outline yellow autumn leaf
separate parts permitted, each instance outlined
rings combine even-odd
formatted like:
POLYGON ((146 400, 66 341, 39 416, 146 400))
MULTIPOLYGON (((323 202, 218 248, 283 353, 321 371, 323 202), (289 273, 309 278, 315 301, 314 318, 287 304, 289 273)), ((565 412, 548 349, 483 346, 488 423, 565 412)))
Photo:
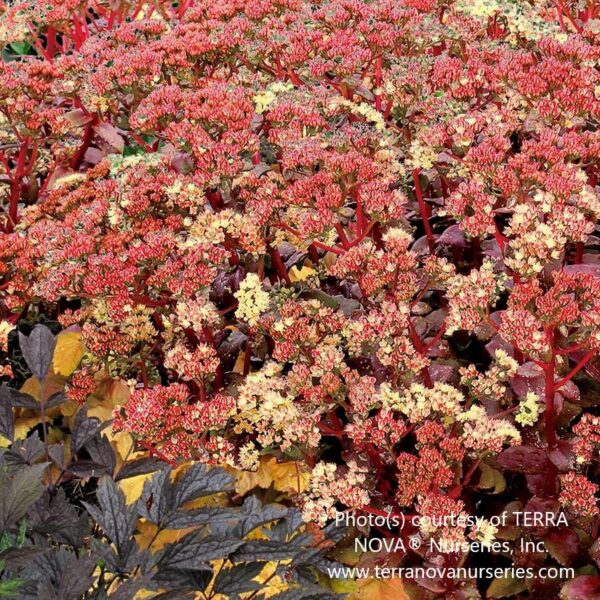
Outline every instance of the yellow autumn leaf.
MULTIPOLYGON (((306 489, 309 483, 310 475, 304 463, 296 462, 287 462, 279 463, 276 458, 271 457, 262 463, 259 472, 266 471, 271 479, 274 488, 279 491, 290 493, 300 493, 306 489)), ((264 487, 269 487, 270 484, 264 487)))
MULTIPOLYGON (((66 379, 64 376, 55 373, 51 371, 47 376, 44 383, 44 401, 48 400, 49 397, 56 393, 64 390, 66 379)), ((41 388, 40 383, 36 377, 32 376, 26 380, 20 389, 21 392, 28 394, 40 402, 41 394, 41 388)))
POLYGON ((262 457, 257 471, 246 471, 234 469, 226 466, 226 470, 236 476, 235 489, 238 494, 243 495, 257 486, 267 490, 271 485, 278 491, 294 494, 304 491, 308 486, 310 475, 306 467, 303 463, 291 461, 278 463, 276 457, 262 457))
POLYGON ((289 271, 289 278, 291 282, 296 282, 305 280, 317 273, 315 269, 307 261, 300 270, 297 266, 293 266, 289 271))
POLYGON ((59 334, 56 339, 56 345, 53 357, 52 369, 55 374, 62 375, 67 377, 73 373, 79 364, 85 353, 86 349, 82 341, 82 337, 80 332, 64 331, 59 334))
POLYGON ((194 529, 194 527, 183 529, 166 529, 162 530, 157 534, 158 529, 156 525, 143 519, 139 519, 137 527, 139 533, 134 536, 141 549, 147 549, 151 543, 151 551, 155 552, 161 549, 167 544, 173 543, 177 541, 182 537, 194 529))
POLYGON ((350 595, 348 600, 410 600, 404 589, 402 580, 398 578, 392 578, 388 579, 361 579, 356 581, 356 590, 350 595))
MULTIPOLYGON (((329 588, 334 592, 340 594, 344 594, 348 595, 356 591, 357 586, 355 581, 351 580, 338 579, 334 579, 327 582, 329 588)), ((324 585, 324 581, 320 581, 321 585, 324 585)))
POLYGON ((246 355, 245 351, 240 351, 236 360, 234 367, 233 366, 232 372, 240 374, 243 374, 244 370, 245 360, 245 355, 246 355))
POLYGON ((118 482, 118 485, 125 495, 126 504, 130 504, 138 500, 141 496, 144 484, 148 479, 152 478, 154 473, 148 473, 126 478, 118 482))
POLYGON ((106 377, 100 381, 96 390, 90 397, 87 402, 89 407, 101 406, 112 409, 126 403, 129 399, 131 391, 129 387, 121 380, 106 377))
POLYGON ((11 444, 10 440, 1 435, 0 436, 0 448, 6 448, 10 446, 11 444))
POLYGON ((226 471, 235 476, 235 483, 234 485, 236 493, 243 496, 252 489, 258 486, 258 472, 238 470, 225 464, 224 468, 226 471))
POLYGON ((33 416, 31 417, 27 417, 17 418, 15 422, 14 433, 14 440, 22 440, 26 438, 30 430, 40 424, 40 416, 33 416))

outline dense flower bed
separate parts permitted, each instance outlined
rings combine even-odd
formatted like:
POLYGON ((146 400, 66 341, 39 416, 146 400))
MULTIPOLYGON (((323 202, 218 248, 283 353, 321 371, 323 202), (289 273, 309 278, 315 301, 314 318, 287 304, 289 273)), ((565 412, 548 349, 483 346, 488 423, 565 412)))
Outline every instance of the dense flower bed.
MULTIPOLYGON (((298 481, 285 494, 308 521, 324 525, 345 509, 361 514, 478 515, 475 526, 408 528, 385 534, 447 543, 508 541, 514 550, 522 539, 544 540, 546 552, 448 553, 405 550, 374 559, 398 565, 563 565, 580 569, 563 594, 599 593, 598 502, 600 430, 600 265, 597 221, 600 214, 600 4, 568 1, 315 0, 57 1, 23 0, 4 7, 0 23, 3 57, 0 67, 0 297, 3 376, 13 387, 23 384, 16 359, 7 358, 16 325, 43 317, 81 335, 86 355, 66 383, 69 400, 84 404, 109 382, 129 388, 114 411, 113 431, 131 433, 140 447, 174 464, 186 459, 259 474, 268 461, 294 465, 298 481), (535 527, 494 526, 492 516, 525 509, 566 515, 568 525, 535 527)), ((472 598, 484 594, 491 581, 438 578, 405 583, 418 598, 472 598)), ((493 581, 493 597, 555 597, 564 580, 493 581)))

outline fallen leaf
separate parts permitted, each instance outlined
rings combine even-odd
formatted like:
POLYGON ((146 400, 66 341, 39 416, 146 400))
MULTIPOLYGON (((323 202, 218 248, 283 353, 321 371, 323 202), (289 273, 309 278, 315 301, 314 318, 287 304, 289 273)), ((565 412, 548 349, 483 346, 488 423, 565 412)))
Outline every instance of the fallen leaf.
POLYGON ((305 263, 303 267, 299 270, 297 266, 293 266, 289 271, 289 278, 291 282, 296 282, 305 280, 312 276, 318 272, 309 264, 305 263))
POLYGON ((408 594, 406 594, 402 580, 398 578, 392 578, 390 579, 361 579, 356 581, 356 590, 349 596, 349 600, 409 600, 408 594))

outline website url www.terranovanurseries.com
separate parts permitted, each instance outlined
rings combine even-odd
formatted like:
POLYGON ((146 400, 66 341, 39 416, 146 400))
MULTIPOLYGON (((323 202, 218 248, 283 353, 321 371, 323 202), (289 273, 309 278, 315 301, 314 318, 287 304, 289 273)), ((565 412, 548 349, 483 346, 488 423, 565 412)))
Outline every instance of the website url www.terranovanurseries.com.
POLYGON ((364 579, 368 578, 385 579, 397 578, 416 579, 435 579, 439 578, 462 579, 500 578, 529 579, 535 578, 546 579, 569 579, 575 577, 575 572, 573 568, 561 567, 543 567, 539 569, 527 568, 458 567, 384 567, 378 566, 361 568, 355 567, 344 567, 340 566, 328 568, 328 575, 334 579, 364 579))

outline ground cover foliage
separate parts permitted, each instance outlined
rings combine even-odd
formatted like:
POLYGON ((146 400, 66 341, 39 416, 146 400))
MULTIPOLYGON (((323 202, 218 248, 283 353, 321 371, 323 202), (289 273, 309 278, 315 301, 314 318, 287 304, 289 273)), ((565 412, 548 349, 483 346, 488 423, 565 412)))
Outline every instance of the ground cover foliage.
POLYGON ((333 598, 337 594, 358 598, 599 598, 600 298, 600 186, 600 6, 591 1, 293 0, 221 1, 17 0, 0 8, 0 425, 1 431, 0 598, 333 598), (327 573, 332 565, 532 568, 533 577, 449 577, 337 580, 327 573), (430 526, 336 528, 332 523, 342 513, 432 519, 430 526), (356 537, 401 540, 394 552, 357 552, 356 537), (516 519, 520 510, 554 515, 544 524, 525 526, 516 519), (573 568, 573 576, 544 578, 535 575, 548 566, 573 568), (479 518, 450 525, 434 521, 447 515, 479 518))

